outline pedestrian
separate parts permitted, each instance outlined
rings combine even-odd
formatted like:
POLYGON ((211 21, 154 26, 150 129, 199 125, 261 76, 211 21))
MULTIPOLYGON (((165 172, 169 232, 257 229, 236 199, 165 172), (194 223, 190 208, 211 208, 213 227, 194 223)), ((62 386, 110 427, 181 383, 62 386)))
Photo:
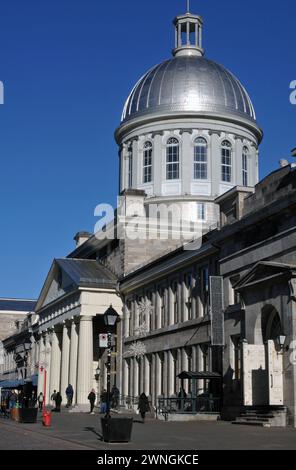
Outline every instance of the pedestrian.
POLYGON ((107 409, 107 392, 104 388, 100 396, 100 412, 102 413, 106 413, 107 409))
POLYGON ((96 397, 95 391, 96 390, 92 389, 88 396, 88 399, 90 403, 90 414, 94 415, 95 414, 93 410, 94 410, 95 403, 96 397))
POLYGON ((142 393, 140 396, 139 401, 138 408, 140 412, 142 419, 143 424, 145 421, 145 417, 146 413, 150 411, 150 407, 149 403, 148 398, 145 393, 142 393))
POLYGON ((73 401, 74 391, 73 387, 70 383, 66 389, 67 404, 66 407, 68 408, 73 405, 72 404, 73 401))
POLYGON ((52 406, 54 406, 57 392, 56 391, 55 389, 52 394, 50 400, 51 398, 51 402, 52 406))
POLYGON ((40 392, 37 399, 38 403, 39 412, 40 411, 42 411, 44 401, 44 397, 42 392, 40 392))
POLYGON ((60 393, 61 392, 57 392, 55 398, 55 409, 53 411, 58 412, 62 411, 61 410, 62 397, 60 393))
POLYGON ((119 400, 120 393, 118 388, 117 388, 115 384, 112 388, 111 393, 112 408, 116 410, 118 408, 119 400))
POLYGON ((185 402, 186 397, 187 399, 187 394, 183 387, 181 387, 178 396, 178 409, 181 410, 181 409, 184 410, 185 402))

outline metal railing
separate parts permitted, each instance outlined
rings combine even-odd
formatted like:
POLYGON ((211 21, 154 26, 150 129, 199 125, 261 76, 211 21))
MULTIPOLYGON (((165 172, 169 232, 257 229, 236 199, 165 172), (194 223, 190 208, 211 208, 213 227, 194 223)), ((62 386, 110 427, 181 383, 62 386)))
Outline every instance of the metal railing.
POLYGON ((184 413, 192 414, 197 413, 207 414, 216 413, 220 413, 220 398, 204 396, 206 397, 184 398, 158 398, 158 413, 161 414, 184 413))

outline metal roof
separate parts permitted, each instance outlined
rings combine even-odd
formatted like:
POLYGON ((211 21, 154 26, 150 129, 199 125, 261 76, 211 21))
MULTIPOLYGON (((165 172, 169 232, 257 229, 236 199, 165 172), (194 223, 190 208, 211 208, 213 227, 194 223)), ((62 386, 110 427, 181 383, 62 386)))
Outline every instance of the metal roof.
POLYGON ((248 93, 236 77, 223 66, 203 57, 180 56, 167 60, 148 71, 136 84, 126 102, 122 117, 122 123, 138 117, 154 114, 162 115, 185 111, 201 113, 206 112, 212 114, 227 114, 236 115, 250 120, 254 123, 256 119, 255 111, 248 93))
POLYGON ((37 301, 33 300, 12 299, 0 298, 0 311, 24 312, 32 312, 36 309, 35 308, 37 301))
POLYGON ((115 288, 117 284, 117 278, 109 269, 105 267, 95 260, 75 259, 66 258, 64 259, 59 259, 55 260, 58 265, 69 275, 76 285, 81 286, 87 287, 87 286, 115 288))

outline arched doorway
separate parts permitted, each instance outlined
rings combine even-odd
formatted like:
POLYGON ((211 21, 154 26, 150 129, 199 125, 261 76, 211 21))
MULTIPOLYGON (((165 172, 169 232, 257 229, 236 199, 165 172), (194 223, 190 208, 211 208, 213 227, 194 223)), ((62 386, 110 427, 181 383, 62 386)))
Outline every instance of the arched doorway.
POLYGON ((283 405, 283 357, 282 353, 277 347, 277 339, 282 333, 283 335, 281 318, 275 307, 269 304, 264 306, 258 314, 256 323, 254 336, 256 340, 256 344, 251 344, 247 343, 243 344, 243 369, 244 391, 244 403, 246 406, 269 405, 283 405))

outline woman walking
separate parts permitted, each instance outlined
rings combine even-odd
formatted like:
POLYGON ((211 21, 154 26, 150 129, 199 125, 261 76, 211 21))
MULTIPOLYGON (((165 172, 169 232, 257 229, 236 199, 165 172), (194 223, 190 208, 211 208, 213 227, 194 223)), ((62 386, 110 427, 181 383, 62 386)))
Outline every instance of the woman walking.
POLYGON ((150 411, 150 407, 149 403, 148 398, 145 393, 142 393, 140 396, 139 401, 138 408, 140 412, 142 419, 143 424, 145 421, 145 417, 146 413, 150 411))
POLYGON ((37 402, 38 400, 38 405, 39 411, 42 411, 44 401, 44 397, 42 392, 40 392, 38 396, 37 402))

